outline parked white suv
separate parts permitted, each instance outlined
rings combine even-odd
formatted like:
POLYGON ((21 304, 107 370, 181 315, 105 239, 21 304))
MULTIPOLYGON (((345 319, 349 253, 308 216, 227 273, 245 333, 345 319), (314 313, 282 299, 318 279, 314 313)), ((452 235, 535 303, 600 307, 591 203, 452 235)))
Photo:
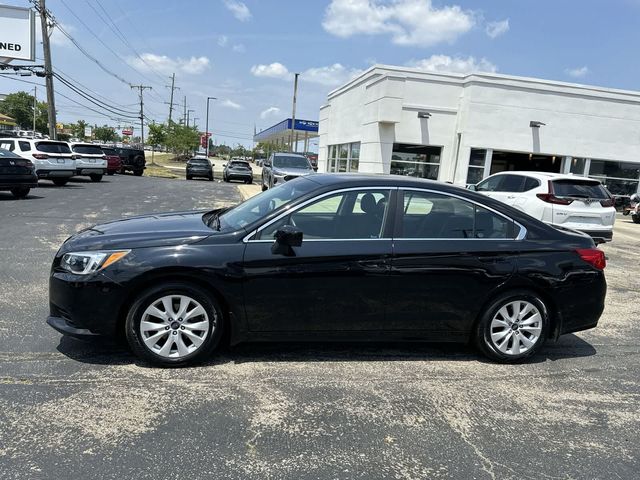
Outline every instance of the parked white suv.
POLYGON ((39 179, 47 179, 52 180, 55 185, 60 186, 65 185, 72 176, 76 174, 76 163, 75 158, 70 148, 66 142, 42 139, 14 138, 0 138, 0 147, 11 151, 29 160, 34 164, 37 175, 39 179))
POLYGON ((583 232, 589 235, 598 243, 611 241, 616 212, 612 197, 599 181, 581 176, 541 172, 515 171, 496 173, 469 188, 512 206, 546 223, 583 232))
POLYGON ((108 163, 105 155, 100 146, 89 143, 77 142, 79 143, 68 143, 76 159, 76 175, 81 176, 89 176, 93 182, 100 182, 105 173, 106 175, 108 163))

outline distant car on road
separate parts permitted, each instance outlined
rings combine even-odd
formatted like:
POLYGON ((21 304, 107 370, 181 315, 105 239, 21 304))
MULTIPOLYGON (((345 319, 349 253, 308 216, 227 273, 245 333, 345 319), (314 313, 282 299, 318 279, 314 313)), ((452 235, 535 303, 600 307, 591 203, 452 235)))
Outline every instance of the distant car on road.
POLYGON ((136 176, 142 176, 146 167, 145 152, 141 149, 130 147, 116 147, 115 149, 121 160, 122 164, 120 169, 120 173, 124 173, 130 170, 136 176))
POLYGON ((233 160, 224 165, 223 175, 223 179, 225 182, 229 182, 233 180, 239 180, 250 185, 253 181, 253 172, 249 163, 249 162, 242 160, 233 160))
POLYGON ((214 178, 212 165, 213 166, 207 158, 203 156, 204 157, 194 157, 188 160, 186 166, 186 180, 190 180, 197 177, 207 178, 212 182, 214 178))
POLYGON ((309 161, 304 155, 291 153, 274 153, 263 163, 262 178, 262 190, 264 191, 277 185, 294 179, 298 177, 315 173, 309 161))
POLYGON ((612 197, 599 181, 581 176, 542 172, 520 171, 496 173, 469 188, 512 206, 548 224, 580 231, 590 235, 598 244, 612 240, 616 211, 612 197))
POLYGON ((28 196, 31 188, 36 188, 38 180, 34 165, 31 161, 3 148, 0 148, 0 190, 9 191, 17 198, 24 198, 28 196))
POLYGON ((122 166, 122 162, 120 157, 114 148, 109 146, 100 146, 100 147, 106 158, 107 162, 107 175, 113 175, 118 172, 119 172, 122 166))
POLYGON ((75 155, 76 163, 76 176, 89 176, 92 182, 101 182, 103 175, 107 173, 108 165, 106 156, 100 147, 91 143, 70 143, 70 148, 75 155))
POLYGON ((75 156, 66 142, 48 140, 21 138, 0 138, 0 148, 4 148, 30 160, 34 164, 37 175, 39 179, 51 179, 56 186, 62 186, 66 184, 72 176, 76 175, 76 163, 75 156))

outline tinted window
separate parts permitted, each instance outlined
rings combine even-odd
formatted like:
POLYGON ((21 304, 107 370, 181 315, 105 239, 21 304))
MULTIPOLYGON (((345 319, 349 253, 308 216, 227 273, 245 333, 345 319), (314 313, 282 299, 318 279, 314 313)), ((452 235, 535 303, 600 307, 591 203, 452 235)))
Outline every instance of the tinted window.
POLYGON ((72 148, 75 153, 82 154, 99 155, 103 155, 103 151, 98 147, 97 146, 85 145, 74 145, 72 148))
POLYGON ((5 158, 23 158, 4 148, 0 148, 0 157, 5 158))
POLYGON ((208 160, 204 159, 192 159, 187 163, 194 165, 202 165, 209 166, 210 164, 208 160))
POLYGON ((498 191, 498 188, 502 180, 502 176, 493 176, 477 184, 476 189, 478 191, 498 191))
POLYGON ((0 148, 3 148, 10 151, 14 151, 15 148, 14 143, 12 140, 3 140, 1 141, 0 142, 0 148))
POLYGON ((506 192, 519 192, 523 191, 523 188, 525 177, 517 175, 502 175, 502 182, 500 183, 497 191, 506 192))
POLYGON ((305 157, 291 156, 283 156, 279 155, 273 157, 273 166, 283 168, 300 168, 311 169, 310 165, 308 161, 305 157))
POLYGON ((525 192, 531 190, 540 186, 540 181, 538 180, 533 178, 527 177, 525 180, 523 191, 525 192))
POLYGON ((244 169, 250 169, 250 167, 248 163, 246 162, 234 161, 229 164, 229 168, 244 169))
POLYGON ((102 152, 106 155, 112 156, 116 156, 118 155, 116 151, 116 150, 108 148, 101 148, 102 152))
POLYGON ((24 152, 32 150, 29 142, 21 141, 17 142, 19 143, 20 150, 24 152))
POLYGON ((328 196, 321 199, 290 214, 264 229, 261 233, 260 239, 271 239, 277 230, 285 225, 294 225, 301 229, 305 239, 369 239, 382 238, 384 225, 389 203, 390 190, 368 190, 366 191, 350 191, 328 196))
POLYGON ((513 222, 484 208, 467 201, 446 195, 428 192, 406 191, 404 195, 403 213, 400 238, 451 239, 478 238, 511 238, 513 234, 513 222))
POLYGON ((559 197, 573 197, 584 198, 605 199, 610 198, 603 186, 599 183, 586 180, 556 180, 551 183, 553 183, 554 194, 559 197))
POLYGON ((42 141, 44 142, 36 142, 36 150, 47 153, 60 154, 71 154, 71 151, 68 145, 64 143, 58 142, 42 141))

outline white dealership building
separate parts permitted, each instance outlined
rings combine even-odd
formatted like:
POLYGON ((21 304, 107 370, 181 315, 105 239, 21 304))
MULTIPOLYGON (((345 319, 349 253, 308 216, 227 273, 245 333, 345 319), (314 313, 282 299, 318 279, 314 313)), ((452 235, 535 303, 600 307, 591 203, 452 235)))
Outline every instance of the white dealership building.
POLYGON ((328 95, 327 103, 320 108, 319 129, 319 171, 338 172, 388 173, 415 176, 463 184, 475 183, 492 173, 507 170, 532 170, 571 173, 599 178, 615 194, 629 194, 639 190, 640 168, 640 92, 629 91, 498 74, 476 73, 468 75, 433 73, 402 67, 375 65, 328 95))

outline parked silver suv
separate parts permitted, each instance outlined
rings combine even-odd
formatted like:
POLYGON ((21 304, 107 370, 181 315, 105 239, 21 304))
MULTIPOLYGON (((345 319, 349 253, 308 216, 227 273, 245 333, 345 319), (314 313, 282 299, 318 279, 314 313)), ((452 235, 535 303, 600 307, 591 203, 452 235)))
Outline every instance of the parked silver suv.
POLYGON ((17 154, 24 158, 28 159, 34 164, 36 173, 39 179, 47 179, 52 180, 55 185, 62 186, 66 184, 72 176, 76 175, 76 163, 75 156, 66 142, 43 139, 13 138, 0 138, 0 148, 4 148, 17 154))
POLYGON ((303 155, 292 153, 274 153, 270 155, 269 159, 264 161, 262 173, 262 190, 264 191, 277 185, 301 176, 315 173, 308 159, 303 155))

